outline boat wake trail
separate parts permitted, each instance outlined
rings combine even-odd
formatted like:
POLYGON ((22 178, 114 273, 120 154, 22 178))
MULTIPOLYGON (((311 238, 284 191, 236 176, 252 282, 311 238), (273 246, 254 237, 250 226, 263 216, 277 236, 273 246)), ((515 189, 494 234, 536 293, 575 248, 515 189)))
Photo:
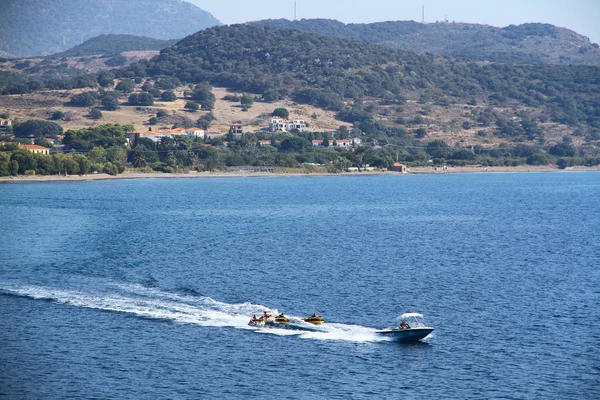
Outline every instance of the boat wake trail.
POLYGON ((104 290, 94 293, 37 286, 0 287, 0 293, 16 296, 49 301, 79 307, 131 314, 143 318, 166 320, 178 323, 193 324, 206 327, 228 327, 254 331, 259 333, 283 336, 294 336, 307 339, 320 340, 333 340, 357 342, 371 342, 388 340, 376 334, 374 329, 362 326, 333 323, 316 326, 305 322, 299 317, 289 316, 291 324, 283 328, 257 328, 248 326, 249 318, 254 314, 260 314, 265 311, 276 315, 279 311, 265 306, 249 303, 239 303, 235 304, 220 302, 206 296, 184 293, 175 293, 139 285, 109 284, 104 290))

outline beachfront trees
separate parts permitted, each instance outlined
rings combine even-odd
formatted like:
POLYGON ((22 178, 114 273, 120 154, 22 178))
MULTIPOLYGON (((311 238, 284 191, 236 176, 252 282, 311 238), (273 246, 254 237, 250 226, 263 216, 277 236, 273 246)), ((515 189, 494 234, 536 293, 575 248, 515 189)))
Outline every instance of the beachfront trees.
POLYGON ((302 152, 312 147, 311 143, 305 138, 299 137, 293 136, 295 137, 290 137, 283 140, 280 147, 282 151, 289 152, 302 152))

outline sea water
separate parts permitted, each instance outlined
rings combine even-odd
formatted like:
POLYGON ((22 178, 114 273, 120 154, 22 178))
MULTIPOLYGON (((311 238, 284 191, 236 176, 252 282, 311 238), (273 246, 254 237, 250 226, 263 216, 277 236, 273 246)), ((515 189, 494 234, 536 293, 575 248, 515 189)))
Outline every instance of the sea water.
POLYGON ((56 183, 0 184, 0 397, 27 399, 106 398, 242 398, 307 399, 421 398, 586 399, 600 396, 600 228, 600 173, 521 173, 517 174, 189 179, 150 179, 56 183), (422 312, 436 331, 422 343, 400 344, 378 336, 375 330, 395 325, 397 316, 405 312, 422 312), (295 320, 319 312, 328 322, 312 330, 252 328, 247 325, 252 314, 284 312, 295 320))

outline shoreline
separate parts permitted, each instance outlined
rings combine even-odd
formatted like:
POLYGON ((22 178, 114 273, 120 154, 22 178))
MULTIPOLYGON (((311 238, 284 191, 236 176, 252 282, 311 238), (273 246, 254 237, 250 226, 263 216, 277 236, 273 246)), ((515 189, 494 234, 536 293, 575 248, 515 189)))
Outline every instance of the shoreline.
POLYGON ((390 171, 374 171, 331 173, 316 172, 308 173, 297 172, 283 173, 261 172, 200 172, 172 173, 153 172, 148 173, 133 171, 127 171, 120 175, 96 174, 64 176, 60 175, 8 176, 0 177, 0 183, 47 182, 68 182, 127 179, 163 179, 222 178, 277 177, 320 176, 375 176, 394 175, 398 176, 421 175, 477 173, 516 173, 539 172, 585 172, 600 171, 600 167, 575 167, 564 169, 559 169, 555 167, 542 166, 496 167, 474 167, 412 167, 406 174, 390 171))

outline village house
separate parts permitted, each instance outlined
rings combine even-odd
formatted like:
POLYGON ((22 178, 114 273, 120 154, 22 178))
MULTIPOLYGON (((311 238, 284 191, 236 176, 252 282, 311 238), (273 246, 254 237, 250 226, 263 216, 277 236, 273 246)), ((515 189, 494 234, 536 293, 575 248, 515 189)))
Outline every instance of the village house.
POLYGON ((243 130, 244 128, 242 124, 234 124, 230 125, 229 133, 230 133, 235 136, 239 136, 243 135, 243 130))
POLYGON ((281 142, 278 140, 275 141, 271 140, 260 140, 256 143, 260 146, 273 146, 273 144, 278 144, 281 142))
MULTIPOLYGON (((362 140, 358 138, 352 139, 329 140, 329 146, 334 147, 344 148, 348 148, 358 146, 362 143, 362 140)), ((325 141, 317 139, 312 141, 312 145, 316 148, 324 146, 325 141)))
POLYGON ((200 138, 204 139, 205 135, 204 130, 192 128, 188 129, 184 128, 176 128, 174 129, 165 129, 153 130, 141 132, 132 132, 127 134, 127 141, 129 145, 135 145, 137 138, 144 138, 152 140, 154 142, 159 142, 161 139, 166 137, 173 138, 177 136, 187 136, 193 138, 200 138))
POLYGON ((20 144, 18 148, 23 149, 33 153, 38 154, 48 155, 50 154, 50 150, 49 148, 37 145, 28 145, 20 144))
POLYGON ((333 142, 333 146, 343 148, 347 148, 352 147, 352 143, 351 140, 345 139, 341 139, 333 142))
POLYGON ((299 131, 302 131, 307 128, 305 120, 297 120, 287 121, 283 119, 279 118, 272 118, 269 124, 269 130, 272 132, 287 132, 295 129, 299 131))
POLYGON ((5 130, 7 127, 12 126, 12 120, 3 118, 0 118, 0 130, 5 130))

